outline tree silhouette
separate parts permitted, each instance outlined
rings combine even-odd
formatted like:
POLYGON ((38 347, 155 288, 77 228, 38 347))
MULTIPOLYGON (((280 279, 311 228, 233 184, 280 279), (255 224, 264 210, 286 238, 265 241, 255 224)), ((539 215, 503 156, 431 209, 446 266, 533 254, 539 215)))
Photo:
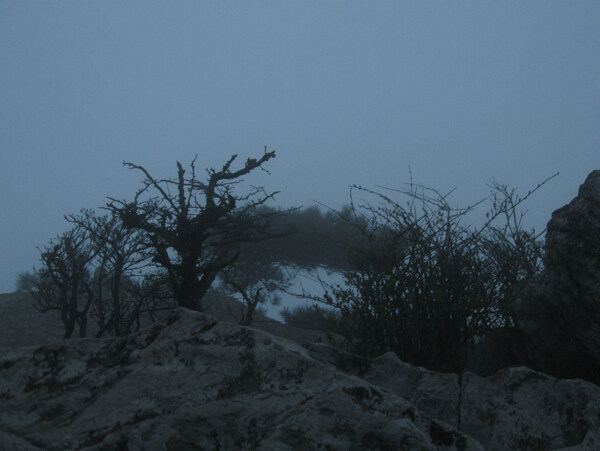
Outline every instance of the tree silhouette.
POLYGON ((84 209, 77 215, 70 215, 66 217, 67 221, 74 224, 86 232, 90 242, 97 250, 96 265, 92 280, 95 292, 94 301, 92 305, 92 314, 99 326, 98 337, 108 331, 118 336, 131 332, 133 325, 138 322, 143 308, 145 297, 134 295, 138 285, 132 276, 135 271, 139 271, 147 265, 147 259, 139 235, 136 231, 125 229, 117 216, 113 215, 98 216, 93 210, 84 209))
POLYGON ((245 195, 234 194, 234 187, 243 181, 242 177, 263 166, 268 161, 275 157, 275 151, 267 152, 266 147, 264 153, 259 159, 248 158, 241 169, 232 170, 232 166, 238 155, 233 155, 220 170, 208 169, 208 180, 202 183, 196 176, 195 158, 191 163, 189 176, 178 161, 177 179, 156 179, 142 166, 124 161, 125 167, 142 172, 145 178, 132 202, 109 198, 108 208, 118 216, 126 228, 139 231, 153 262, 164 271, 166 279, 179 306, 200 309, 199 302, 210 287, 219 272, 233 264, 239 257, 240 243, 261 241, 290 232, 274 232, 270 227, 272 220, 287 213, 283 211, 269 212, 256 209, 275 196, 277 192, 267 193, 263 187, 252 186, 245 195))
POLYGON ((80 330, 80 337, 86 337, 87 315, 94 298, 94 294, 91 286, 90 269, 90 262, 97 256, 98 249, 89 241, 89 237, 86 231, 79 227, 74 227, 49 243, 41 253, 41 267, 36 273, 37 278, 36 289, 32 292, 36 303, 36 307, 41 313, 52 310, 59 310, 65 330, 63 338, 67 339, 72 336, 75 326, 78 325, 80 330))
POLYGON ((464 208, 452 208, 447 201, 448 195, 411 182, 407 190, 387 190, 405 197, 409 201, 400 203, 387 194, 356 186, 352 189, 378 201, 358 206, 351 200, 351 215, 339 215, 364 237, 362 244, 352 249, 351 269, 344 274, 345 286, 331 286, 322 300, 341 311, 340 327, 355 352, 373 357, 391 349, 405 362, 440 371, 462 371, 475 344, 493 329, 512 325, 508 308, 518 283, 540 270, 542 245, 536 232, 523 230, 517 208, 549 179, 523 197, 503 185, 493 183, 489 199, 493 205, 480 228, 464 225, 467 217, 481 202, 464 208), (365 222, 356 218, 369 218, 365 222))

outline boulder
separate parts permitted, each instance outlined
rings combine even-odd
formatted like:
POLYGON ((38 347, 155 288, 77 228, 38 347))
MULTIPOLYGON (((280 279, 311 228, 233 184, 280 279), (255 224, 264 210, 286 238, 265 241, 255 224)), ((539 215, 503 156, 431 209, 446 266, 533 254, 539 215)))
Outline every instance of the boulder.
POLYGON ((159 323, 147 329, 125 337, 74 340, 61 344, 4 349, 0 361, 0 442, 5 448, 57 450, 70 449, 102 450, 123 449, 211 450, 224 449, 438 450, 529 449, 597 449, 600 420, 600 387, 578 380, 559 380, 525 368, 508 369, 486 379, 467 372, 462 375, 438 373, 403 363, 391 352, 372 360, 352 355, 326 342, 300 344, 283 337, 197 312, 177 308, 159 323))
POLYGON ((541 275, 527 282, 512 307, 516 318, 516 325, 523 338, 522 343, 526 356, 523 363, 545 372, 562 377, 578 377, 600 384, 600 170, 595 170, 589 174, 584 184, 580 186, 578 194, 569 204, 555 211, 547 227, 545 247, 545 270, 541 275))

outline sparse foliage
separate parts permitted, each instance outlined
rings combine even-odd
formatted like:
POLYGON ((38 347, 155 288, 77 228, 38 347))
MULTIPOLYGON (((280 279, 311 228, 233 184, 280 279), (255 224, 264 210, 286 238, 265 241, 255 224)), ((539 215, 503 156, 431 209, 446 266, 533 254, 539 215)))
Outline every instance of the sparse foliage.
POLYGON ((146 296, 140 296, 140 281, 136 280, 148 263, 139 235, 134 231, 125 229, 117 216, 111 215, 98 216, 93 210, 83 210, 77 215, 70 215, 66 219, 86 232, 92 245, 97 251, 95 261, 96 265, 92 281, 94 293, 91 312, 98 325, 99 330, 97 336, 108 332, 118 336, 129 333, 138 322, 147 301, 146 296))
POLYGON ((240 324, 248 325, 252 322, 254 313, 257 309, 267 303, 277 305, 280 301, 279 292, 287 289, 295 274, 282 268, 277 262, 261 260, 259 256, 246 254, 234 264, 219 273, 219 279, 225 287, 232 294, 239 294, 242 298, 244 307, 240 324))
MULTIPOLYGON (((320 208, 317 205, 295 210, 287 215, 274 221, 273 230, 284 231, 290 226, 294 229, 295 233, 280 238, 246 246, 255 254, 259 255, 261 259, 268 260, 291 266, 307 269, 317 266, 325 266, 331 269, 344 270, 349 268, 348 258, 346 246, 351 244, 356 245, 361 239, 355 228, 349 225, 346 221, 340 220, 339 214, 334 211, 320 208)), ((341 208, 341 214, 349 214, 349 205, 341 208)))
POLYGON ((339 311, 331 309, 322 308, 314 304, 312 305, 301 306, 291 309, 285 308, 281 310, 281 314, 286 324, 296 327, 309 330, 317 330, 336 333, 340 333, 340 316, 339 311))

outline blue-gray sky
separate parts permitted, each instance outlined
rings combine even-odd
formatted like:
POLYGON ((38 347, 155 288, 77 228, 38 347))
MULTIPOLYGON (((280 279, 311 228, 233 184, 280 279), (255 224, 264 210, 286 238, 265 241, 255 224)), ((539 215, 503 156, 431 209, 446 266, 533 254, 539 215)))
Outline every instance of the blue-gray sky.
POLYGON ((451 200, 461 205, 485 196, 490 178, 527 190, 555 172, 562 173, 528 203, 530 225, 543 228, 552 211, 570 201, 590 170, 600 167, 600 2, 442 1, 307 1, 201 2, 35 1, 0 1, 0 292, 12 291, 16 274, 37 265, 39 254, 36 248, 67 228, 62 215, 104 204, 106 196, 128 198, 139 185, 140 176, 121 167, 124 159, 144 165, 157 176, 174 176, 176 159, 188 163, 197 153, 199 167, 218 166, 235 152, 243 159, 260 155, 265 145, 279 152, 269 168, 272 174, 248 179, 280 192, 280 205, 311 205, 314 199, 336 208, 348 200, 348 184, 400 186, 407 181, 409 165, 416 180, 444 190, 458 188, 451 200))

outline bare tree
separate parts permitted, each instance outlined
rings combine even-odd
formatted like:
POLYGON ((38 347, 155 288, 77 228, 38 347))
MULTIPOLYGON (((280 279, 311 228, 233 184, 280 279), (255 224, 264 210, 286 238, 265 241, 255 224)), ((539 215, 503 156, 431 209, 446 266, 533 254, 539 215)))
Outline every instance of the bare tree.
POLYGON ((41 313, 52 310, 59 310, 65 330, 63 338, 67 339, 72 336, 75 326, 79 325, 80 337, 86 337, 87 315, 94 298, 90 282, 90 264, 99 251, 90 243, 87 232, 79 227, 74 227, 49 243, 41 253, 41 268, 36 272, 37 279, 36 288, 33 292, 36 307, 41 313))
POLYGON ((256 210, 278 192, 268 193, 261 187, 251 187, 247 195, 235 195, 233 188, 242 181, 242 177, 263 166, 266 162, 275 157, 275 151, 267 152, 265 147, 265 153, 258 159, 248 158, 242 168, 235 170, 231 168, 238 155, 233 155, 220 170, 207 169, 208 181, 200 182, 196 177, 195 158, 190 165, 190 174, 186 178, 186 172, 178 161, 177 179, 156 179, 142 166, 124 161, 125 167, 142 172, 145 178, 132 202, 109 198, 108 208, 118 216, 126 228, 140 231, 153 262, 164 270, 168 283, 179 306, 190 308, 200 308, 199 302, 211 285, 220 271, 230 266, 239 258, 239 243, 265 240, 276 235, 270 228, 271 221, 283 213, 261 213, 256 210))
POLYGON ((94 211, 83 209, 80 214, 67 216, 67 220, 86 231, 93 246, 98 250, 96 260, 97 264, 93 280, 95 293, 92 311, 94 318, 98 324, 99 329, 97 337, 108 331, 118 336, 129 333, 134 324, 138 322, 146 297, 134 295, 137 291, 137 285, 132 279, 148 265, 148 259, 143 250, 143 246, 136 231, 124 228, 116 215, 97 216, 94 211))

